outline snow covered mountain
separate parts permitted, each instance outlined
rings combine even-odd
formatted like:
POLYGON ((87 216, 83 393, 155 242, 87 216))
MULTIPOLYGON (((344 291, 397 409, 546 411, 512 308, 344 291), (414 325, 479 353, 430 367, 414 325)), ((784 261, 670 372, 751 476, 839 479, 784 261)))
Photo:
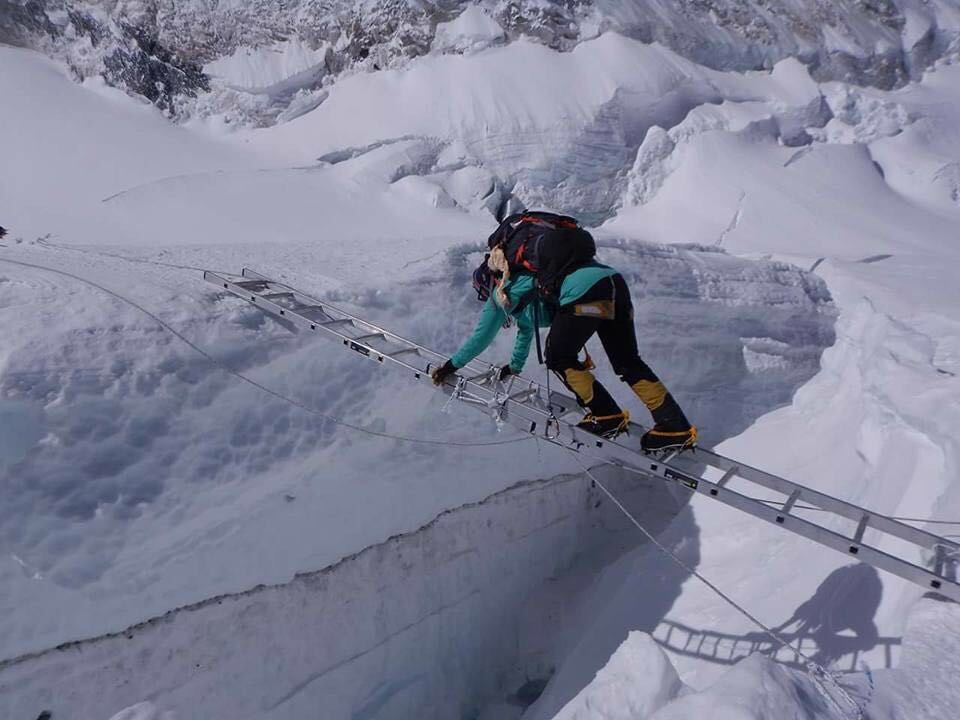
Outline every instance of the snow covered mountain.
MULTIPOLYGON (((634 293, 642 351, 721 452, 881 513, 906 517, 938 534, 960 533, 960 297, 955 280, 960 214, 960 74, 957 2, 703 2, 492 3, 0 2, 0 223, 9 229, 0 257, 0 716, 144 720, 203 717, 516 718, 842 717, 794 657, 757 639, 757 628, 635 534, 565 452, 551 445, 523 442, 405 378, 295 334, 201 281, 200 269, 257 268, 437 349, 451 353, 473 325, 479 308, 468 283, 498 208, 537 204, 573 212, 593 223, 602 259, 622 270, 634 293), (366 435, 363 430, 460 444, 439 447, 366 435), (361 430, 340 429, 321 414, 345 419, 361 430)), ((723 508, 605 470, 608 481, 663 543, 836 674, 875 718, 948 718, 956 706, 958 612, 904 582, 723 508)), ((485 358, 501 363, 511 345, 504 335, 485 358)), ((602 361, 599 371, 621 398, 628 394, 602 361)))
POLYGON ((758 0, 700 0, 696 2, 668 3, 646 0, 569 0, 560 3, 541 0, 443 0, 435 3, 416 0, 300 0, 282 3, 260 0, 226 2, 81 0, 3 0, 0 4, 0 41, 34 47, 63 59, 80 78, 102 75, 108 83, 144 97, 174 117, 215 115, 235 124, 268 124, 301 114, 323 101, 326 88, 343 74, 405 65, 412 58, 431 53, 466 53, 527 37, 552 49, 568 51, 583 41, 609 31, 664 46, 693 61, 718 70, 768 69, 784 57, 798 57, 811 69, 812 77, 891 89, 917 77, 938 58, 957 46, 960 16, 950 0, 795 0, 773 4, 758 0))

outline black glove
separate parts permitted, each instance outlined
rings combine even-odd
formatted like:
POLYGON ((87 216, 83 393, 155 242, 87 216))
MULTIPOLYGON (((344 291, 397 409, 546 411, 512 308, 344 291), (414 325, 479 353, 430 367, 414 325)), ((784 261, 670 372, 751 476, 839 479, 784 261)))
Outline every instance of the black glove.
POLYGON ((454 374, 458 368, 448 359, 443 365, 435 369, 431 372, 431 376, 435 385, 442 385, 447 377, 454 374))
POLYGON ((511 375, 515 374, 509 364, 506 364, 500 369, 499 374, 499 381, 502 382, 511 375))
POLYGON ((0 239, 1 239, 7 234, 7 230, 1 226, 0 227, 0 239))

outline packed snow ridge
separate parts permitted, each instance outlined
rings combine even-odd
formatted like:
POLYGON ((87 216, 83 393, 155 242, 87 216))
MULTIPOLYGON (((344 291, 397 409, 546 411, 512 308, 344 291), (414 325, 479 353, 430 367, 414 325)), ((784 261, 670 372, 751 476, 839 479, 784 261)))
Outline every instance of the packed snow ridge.
POLYGON ((891 89, 919 76, 934 62, 957 47, 960 13, 952 2, 915 0, 856 2, 852 0, 793 0, 772 5, 760 0, 705 0, 693 3, 662 3, 649 0, 574 0, 560 4, 535 0, 452 0, 445 2, 383 0, 316 2, 305 0, 279 4, 262 0, 222 3, 190 2, 116 2, 112 0, 52 0, 43 4, 24 0, 0 0, 0 41, 37 48, 65 60, 79 79, 101 75, 108 83, 144 97, 174 117, 216 115, 233 124, 271 124, 307 112, 325 99, 326 89, 344 75, 398 67, 427 54, 470 53, 527 38, 552 49, 567 50, 610 30, 650 43, 659 43, 702 65, 721 70, 767 69, 786 57, 800 57, 818 80, 840 80, 891 89))
MULTIPOLYGON (((671 30, 673 41, 629 30, 634 4, 451 4, 424 27, 400 19, 385 36, 366 19, 391 15, 377 2, 355 6, 364 20, 339 36, 282 31, 254 41, 252 21, 198 38, 218 17, 308 22, 319 5, 119 3, 80 13, 6 2, 0 26, 47 39, 51 59, 0 46, 0 118, 2 224, 12 230, 0 249, 0 398, 1 560, 0 701, 6 715, 138 719, 310 715, 318 705, 335 717, 629 718, 644 717, 839 717, 793 656, 756 637, 759 630, 633 535, 561 450, 524 441, 493 447, 429 447, 352 433, 223 372, 218 361, 303 405, 374 431, 467 443, 514 440, 466 408, 449 412, 429 388, 297 335, 201 281, 199 270, 253 267, 446 353, 471 329, 479 307, 468 287, 496 209, 543 204, 593 221, 602 259, 621 269, 633 290, 642 351, 721 452, 884 514, 940 520, 933 533, 960 532, 960 327, 957 261, 960 70, 950 46, 955 3, 787 4, 699 3, 666 9, 649 31, 671 30), (177 125, 97 78, 118 46, 149 60, 121 65, 199 122, 177 125), (177 91, 212 65, 221 79, 177 91), (562 18, 531 22, 520 32, 505 17, 562 18), (809 42, 795 18, 818 19, 809 42), (925 61, 905 49, 936 47, 925 61), (826 35, 843 51, 823 54, 826 35), (245 97, 264 111, 246 115, 245 97)), ((614 477, 610 480, 667 547, 840 677, 873 718, 947 718, 956 704, 957 611, 898 580, 698 499, 614 477)), ((502 363, 511 343, 505 332, 485 358, 502 363)), ((629 394, 603 364, 600 373, 622 399, 629 394)), ((417 17, 424 6, 392 3, 417 17)))

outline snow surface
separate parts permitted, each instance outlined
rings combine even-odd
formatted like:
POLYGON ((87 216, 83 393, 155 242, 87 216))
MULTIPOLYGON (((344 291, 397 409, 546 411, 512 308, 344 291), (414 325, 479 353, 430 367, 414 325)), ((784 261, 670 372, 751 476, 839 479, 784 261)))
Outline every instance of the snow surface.
MULTIPOLYGON (((723 453, 884 513, 959 521, 960 291, 955 280, 960 67, 944 61, 916 84, 891 92, 815 83, 797 62, 785 60, 770 73, 720 74, 664 50, 607 32, 563 55, 529 43, 414 61, 405 69, 341 79, 318 109, 281 126, 218 137, 202 127, 178 128, 112 90, 74 85, 58 65, 29 52, 0 46, 0 93, 19 102, 1 106, 0 222, 11 231, 0 257, 75 274, 132 300, 230 364, 322 411, 405 435, 473 442, 505 439, 466 410, 444 415, 434 394, 325 346, 304 341, 199 281, 198 269, 260 268, 447 352, 453 350, 476 316, 465 281, 492 223, 488 212, 510 194, 607 219, 597 233, 602 253, 627 274, 636 298, 643 350, 677 395, 723 453), (839 312, 834 336, 827 286, 839 312)), ((239 384, 157 326, 156 320, 102 289, 48 270, 0 262, 0 305, 6 342, 0 349, 2 539, 0 655, 5 658, 112 631, 193 602, 318 570, 398 533, 414 531, 445 510, 480 500, 518 482, 573 471, 562 452, 513 445, 492 451, 418 446, 344 435, 317 418, 239 384)), ((524 720, 628 707, 658 709, 654 717, 831 717, 805 674, 796 672, 786 651, 743 660, 758 630, 647 545, 626 554, 574 592, 552 649, 557 671, 524 720), (699 653, 667 636, 669 629, 726 650, 699 653)), ((660 538, 766 622, 851 677, 877 717, 942 718, 959 700, 948 681, 919 703, 923 672, 947 673, 958 635, 954 608, 923 600, 914 587, 696 497, 660 538)), ((99 695, 107 710, 163 716, 172 697, 190 698, 190 686, 176 683, 131 697, 99 695)), ((0 670, 0 678, 39 667, 33 687, 49 691, 42 678, 86 669, 56 654, 53 664, 27 659, 0 670)), ((390 688, 403 678, 404 655, 385 653, 383 664, 357 675, 390 688)), ((485 676, 490 717, 516 687, 485 676)), ((201 681, 229 696, 229 674, 206 673, 201 681)), ((187 613, 172 613, 190 637, 204 637, 187 613)), ((366 602, 377 596, 368 577, 354 589, 366 602)), ((455 626, 444 639, 470 655, 455 626)), ((215 655, 229 659, 238 649, 226 640, 215 655)), ((489 355, 496 362, 509 346, 504 337, 489 355)))
MULTIPOLYGON (((4 524, 12 555, 3 570, 7 585, 4 657, 117 629, 177 606, 265 582, 284 582, 299 570, 320 568, 393 534, 418 528, 444 509, 477 500, 518 481, 569 471, 569 459, 549 448, 531 464, 531 449, 517 445, 502 473, 486 473, 489 451, 414 446, 401 450, 391 441, 342 436, 322 420, 235 382, 136 308, 96 287, 41 269, 5 266, 2 286, 9 335, 22 340, 3 346, 5 411, 23 430, 10 442, 9 511, 4 524), (469 481, 451 483, 447 465, 469 481), (30 622, 13 611, 30 607, 30 622)), ((88 175, 83 194, 52 182, 45 189, 52 213, 12 216, 12 258, 76 273, 159 315, 216 356, 323 411, 403 434, 480 442, 500 437, 466 413, 447 419, 434 396, 326 346, 305 342, 201 282, 199 268, 236 270, 245 264, 277 275, 442 350, 453 351, 475 321, 477 302, 464 288, 492 222, 471 190, 488 191, 476 176, 460 181, 471 166, 443 172, 452 143, 402 140, 297 169, 259 170, 247 150, 213 140, 207 157, 193 151, 205 137, 163 124, 152 109, 138 108, 92 126, 75 167, 71 155, 40 156, 71 178, 88 175), (157 167, 167 173, 180 154, 211 169, 157 178, 151 143, 137 149, 140 161, 127 164, 126 138, 150 133, 158 122, 157 167), (88 157, 117 151, 122 157, 99 174, 88 157), (464 204, 435 203, 442 183, 464 204)), ((639 319, 649 329, 644 352, 703 423, 706 438, 730 435, 779 404, 816 371, 820 350, 832 342, 832 309, 823 283, 781 263, 744 261, 715 251, 640 245, 606 238, 605 257, 623 269, 634 288, 639 319), (744 351, 770 360, 747 366, 744 351), (701 362, 703 347, 714 349, 710 362, 701 362), (666 332, 671 325, 688 328, 683 335, 666 332)), ((48 60, 6 48, 4 82, 37 84, 15 113, 22 137, 29 137, 31 114, 44 136, 82 132, 65 117, 46 114, 47 96, 84 92, 81 109, 97 119, 110 113, 115 98, 73 86, 48 60)), ((15 202, 38 193, 27 152, 14 153, 16 171, 29 182, 4 189, 15 202)), ((510 341, 505 333, 488 357, 504 358, 510 341)))
POLYGON ((280 127, 240 132, 239 136, 273 162, 282 157, 289 164, 301 164, 346 148, 368 148, 412 137, 456 142, 448 163, 485 168, 499 177, 525 204, 574 209, 587 218, 607 216, 622 190, 623 179, 647 130, 653 126, 673 127, 698 105, 729 100, 733 102, 757 102, 781 109, 820 100, 815 87, 797 61, 785 60, 786 69, 770 74, 744 75, 707 70, 660 46, 645 44, 609 32, 566 53, 557 53, 529 40, 467 56, 425 56, 403 68, 345 78, 331 88, 328 99, 316 110, 280 127))
MULTIPOLYGON (((960 492, 957 487, 960 391, 956 378, 960 299, 954 276, 960 253, 955 236, 960 206, 945 202, 929 164, 949 165, 960 152, 952 119, 960 112, 960 67, 945 65, 930 73, 921 85, 892 93, 872 93, 890 107, 903 106, 915 120, 902 134, 883 133, 867 145, 814 145, 802 152, 770 145, 765 153, 749 133, 709 130, 685 138, 669 153, 678 153, 658 192, 645 203, 628 206, 606 228, 661 240, 667 215, 690 236, 722 236, 725 248, 742 253, 770 253, 804 264, 826 258, 818 267, 841 310, 837 326, 838 343, 824 353, 821 372, 797 392, 790 406, 766 415, 744 433, 718 446, 720 452, 883 513, 918 518, 960 520, 960 492), (908 193, 902 179, 908 172, 914 179, 908 193), (915 123, 931 130, 909 132, 915 123)), ((821 663, 851 670, 895 665, 906 617, 922 591, 908 583, 812 549, 810 545, 695 496, 691 504, 703 543, 691 549, 683 527, 668 530, 663 537, 696 561, 699 569, 772 627, 779 628, 821 663)), ((587 625, 583 638, 529 717, 551 718, 601 666, 600 661, 634 628, 646 629, 665 644, 685 682, 697 688, 727 688, 732 680, 714 654, 734 661, 758 640, 757 628, 692 579, 663 617, 638 602, 661 561, 650 548, 612 568, 603 590, 604 616, 587 625), (671 626, 682 631, 679 644, 666 640, 671 626), (687 650, 705 643, 703 655, 687 650), (711 633, 722 627, 723 639, 711 633)), ((930 708, 907 701, 894 712, 912 717, 939 717, 942 707, 956 707, 957 698, 947 691, 930 708)), ((957 532, 956 524, 928 526, 934 533, 957 532)), ((676 703, 691 712, 697 701, 676 703)), ((770 709, 756 716, 777 717, 770 709)))
POLYGON ((432 51, 447 52, 474 52, 484 49, 506 37, 501 25, 479 6, 470 4, 452 21, 438 24, 431 47, 432 51))
POLYGON ((254 48, 246 46, 238 47, 232 55, 220 58, 204 66, 204 70, 207 74, 224 82, 228 87, 254 93, 267 93, 289 87, 306 85, 316 81, 325 71, 325 62, 329 46, 312 47, 300 40, 288 40, 273 45, 254 48))
MULTIPOLYGON (((519 712, 530 702, 522 691, 530 677, 544 678, 556 662, 555 645, 565 626, 571 599, 593 578, 598 567, 637 541, 631 527, 613 506, 599 502, 599 492, 575 474, 521 484, 476 503, 445 513, 415 532, 385 540, 320 571, 299 574, 293 581, 217 597, 107 637, 58 649, 18 662, 0 675, 0 717, 30 717, 43 708, 58 716, 105 718, 119 707, 142 698, 157 698, 181 720, 209 717, 309 718, 313 708, 324 707, 325 717, 473 717, 502 686, 516 691, 508 704, 519 712), (379 668, 391 668, 388 679, 379 668), (362 591, 373 584, 377 592, 362 591)), ((610 468, 602 476, 622 495, 629 506, 656 529, 681 511, 669 488, 660 483, 641 483, 610 468)))

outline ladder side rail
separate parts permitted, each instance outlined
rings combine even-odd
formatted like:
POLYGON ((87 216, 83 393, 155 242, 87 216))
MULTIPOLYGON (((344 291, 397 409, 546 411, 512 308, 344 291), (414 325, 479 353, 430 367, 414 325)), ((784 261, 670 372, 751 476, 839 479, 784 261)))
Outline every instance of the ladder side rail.
MULTIPOLYGON (((772 474, 720 455, 710 450, 698 448, 697 452, 708 459, 708 463, 721 470, 726 470, 734 466, 739 466, 736 476, 747 480, 763 487, 788 496, 798 488, 803 490, 803 501, 858 523, 866 511, 866 509, 826 494, 792 482, 772 474)), ((927 549, 932 549, 938 545, 945 545, 960 550, 960 544, 950 541, 921 529, 909 525, 870 510, 870 529, 877 530, 927 549)))
MULTIPOLYGON (((255 304, 264 311, 312 330, 320 330, 339 339, 344 345, 380 362, 391 362, 420 375, 426 373, 430 366, 423 368, 402 361, 389 350, 381 350, 364 341, 328 327, 323 327, 321 322, 263 297, 263 293, 247 290, 229 279, 207 270, 204 274, 205 279, 228 290, 242 299, 257 298, 255 304)), ((322 308, 325 315, 335 320, 343 319, 367 329, 376 330, 371 335, 382 334, 386 339, 439 359, 447 359, 443 355, 352 315, 332 305, 290 288, 297 295, 306 300, 304 304, 322 308)), ((521 408, 534 411, 532 419, 545 423, 550 417, 549 412, 537 410, 526 403, 510 400, 505 405, 514 410, 521 408)), ((484 395, 483 401, 493 402, 497 392, 480 384, 467 381, 466 386, 473 395, 479 392, 484 395)), ((491 366, 479 361, 473 361, 459 370, 484 375, 489 374, 491 366)), ((244 277, 268 283, 272 287, 290 287, 245 268, 244 277)), ((566 401, 565 411, 576 404, 574 400, 551 392, 559 406, 562 401, 566 401)), ((521 382, 535 387, 543 395, 543 386, 533 381, 520 377, 521 382)))
MULTIPOLYGON (((277 287, 282 287, 294 293, 299 298, 303 298, 306 304, 322 307, 325 313, 333 317, 334 314, 353 321, 374 332, 382 333, 388 340, 417 348, 425 354, 445 361, 448 357, 396 334, 384 328, 356 316, 342 309, 297 290, 284 283, 273 280, 248 268, 243 268, 241 272, 244 278, 264 282, 277 287)), ((549 403, 563 409, 563 412, 568 412, 578 407, 575 399, 570 396, 551 390, 549 403)), ((469 369, 475 372, 481 372, 489 368, 487 364, 477 361, 473 361, 460 370, 469 369)), ((546 397, 544 385, 520 376, 523 382, 536 385, 541 391, 541 396, 546 397)), ((238 291, 233 291, 241 297, 260 294, 242 288, 238 291)), ((209 272, 211 276, 218 277, 215 273, 209 272)), ((287 313, 295 312, 285 308, 287 313)))
MULTIPOLYGON (((307 294, 297 290, 284 283, 273 280, 248 268, 243 268, 241 272, 243 277, 267 283, 271 285, 284 288, 294 293, 297 297, 305 300, 304 304, 319 306, 329 315, 336 314, 341 317, 351 320, 375 332, 383 333, 387 339, 397 343, 415 347, 426 354, 445 361, 448 357, 437 352, 354 315, 340 308, 319 300, 307 294)), ((552 390, 549 397, 550 404, 561 409, 565 413, 579 408, 574 397, 552 390)), ((479 368, 486 370, 488 366, 480 361, 473 361, 460 370, 469 369, 475 372, 483 372, 479 368)), ((541 396, 546 397, 546 393, 543 384, 518 376, 523 382, 536 385, 541 391, 541 396)), ((238 294, 242 297, 246 294, 257 294, 241 288, 238 294)))
POLYGON ((928 569, 865 544, 855 542, 850 538, 794 515, 784 515, 781 510, 726 488, 721 488, 714 483, 679 472, 661 463, 657 470, 642 471, 646 474, 679 483, 699 494, 718 500, 722 503, 852 557, 960 602, 960 585, 945 576, 934 573, 928 569))
MULTIPOLYGON (((761 519, 776 524, 821 544, 858 557, 868 563, 960 601, 960 585, 919 566, 795 516, 784 515, 783 511, 695 476, 613 441, 602 440, 553 417, 550 413, 525 402, 513 401, 502 392, 502 387, 493 388, 485 384, 472 383, 463 378, 456 386, 446 383, 439 388, 448 396, 457 395, 459 399, 490 404, 499 400, 508 410, 504 419, 528 434, 540 435, 557 445, 598 455, 605 460, 649 476, 679 483, 696 492, 706 495, 761 519), (470 399, 458 395, 465 387, 470 389, 470 399), (556 435, 550 435, 550 422, 555 421, 556 435)), ((257 305, 268 312, 293 320, 337 338, 346 346, 381 362, 389 362, 414 372, 417 379, 429 379, 426 370, 390 357, 387 353, 356 342, 349 336, 332 329, 320 327, 317 322, 261 297, 257 305)), ((837 514, 847 517, 851 510, 856 512, 855 520, 861 518, 865 511, 858 507, 739 463, 737 475, 784 494, 803 489, 805 499, 822 502, 826 510, 838 509, 837 514)), ((916 544, 926 547, 956 545, 938 537, 871 513, 871 526, 879 530, 879 520, 887 520, 898 530, 913 530, 922 540, 916 544)), ((249 291, 213 273, 205 273, 204 277, 216 284, 222 285, 241 298, 250 297, 249 291)), ((710 451, 704 451, 704 455, 714 460, 713 466, 729 470, 736 463, 710 451)), ((374 327, 369 323, 344 313, 359 325, 374 327)), ((384 330, 384 333, 412 346, 420 347, 384 330)), ((432 356, 444 357, 428 350, 432 356)), ((326 303, 315 303, 327 309, 326 303)), ((529 386, 540 386, 528 380, 529 386)))
MULTIPOLYGON (((255 305, 264 311, 315 331, 321 331, 325 335, 340 341, 342 345, 372 360, 395 365, 413 373, 417 379, 426 379, 431 381, 425 368, 411 364, 390 355, 390 351, 377 349, 331 327, 323 327, 322 323, 314 319, 308 318, 258 295, 255 305)), ((503 400, 507 408, 504 420, 514 420, 512 424, 522 431, 530 433, 546 432, 550 414, 525 402, 512 401, 504 395, 503 400)), ((463 385, 473 397, 485 404, 497 402, 498 390, 476 383, 465 381, 463 385)), ((257 295, 238 286, 230 280, 214 273, 205 273, 205 277, 211 282, 231 291, 242 299, 248 299, 252 295, 257 295)), ((457 386, 448 383, 440 387, 447 396, 457 393, 457 386)))
MULTIPOLYGON (((356 316, 338 307, 297 290, 284 283, 272 280, 247 268, 242 268, 242 277, 268 282, 275 287, 282 287, 293 293, 299 298, 305 299, 307 304, 321 306, 328 315, 332 312, 341 317, 351 320, 371 332, 382 333, 386 339, 397 343, 416 347, 423 352, 437 358, 446 358, 443 355, 366 320, 356 316)), ((239 288, 239 295, 259 294, 239 288)))

